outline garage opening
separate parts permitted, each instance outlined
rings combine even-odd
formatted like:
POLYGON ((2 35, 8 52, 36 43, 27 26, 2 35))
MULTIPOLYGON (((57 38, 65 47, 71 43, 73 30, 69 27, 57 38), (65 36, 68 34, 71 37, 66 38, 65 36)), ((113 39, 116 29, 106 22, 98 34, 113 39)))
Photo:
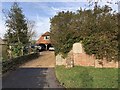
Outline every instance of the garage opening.
POLYGON ((37 45, 41 46, 41 50, 46 50, 46 45, 44 44, 39 44, 37 45))

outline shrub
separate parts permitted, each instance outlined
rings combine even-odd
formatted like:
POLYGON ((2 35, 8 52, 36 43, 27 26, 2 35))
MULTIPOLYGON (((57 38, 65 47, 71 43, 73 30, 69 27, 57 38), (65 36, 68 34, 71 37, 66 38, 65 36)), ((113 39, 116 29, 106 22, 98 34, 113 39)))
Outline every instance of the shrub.
POLYGON ((81 10, 83 9, 77 10, 77 12, 76 13, 70 12, 69 11, 65 12, 64 11, 60 12, 51 19, 51 30, 50 28, 51 34, 51 40, 53 44, 55 47, 55 52, 56 54, 61 53, 64 55, 62 56, 67 56, 66 54, 71 50, 74 43, 77 42, 82 42, 85 52, 90 55, 93 54, 97 57, 95 58, 101 59, 105 58, 110 61, 111 60, 118 60, 118 22, 118 18, 116 18, 120 15, 117 13, 112 13, 112 9, 110 7, 106 6, 102 7, 98 6, 95 6, 93 10, 87 9, 89 10, 81 10))

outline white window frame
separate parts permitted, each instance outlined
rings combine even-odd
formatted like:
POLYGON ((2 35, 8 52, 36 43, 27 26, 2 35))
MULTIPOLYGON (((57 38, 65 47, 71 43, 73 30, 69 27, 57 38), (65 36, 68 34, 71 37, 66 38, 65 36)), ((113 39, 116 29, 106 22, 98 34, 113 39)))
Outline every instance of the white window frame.
POLYGON ((50 38, 50 36, 44 36, 44 40, 49 40, 50 38))

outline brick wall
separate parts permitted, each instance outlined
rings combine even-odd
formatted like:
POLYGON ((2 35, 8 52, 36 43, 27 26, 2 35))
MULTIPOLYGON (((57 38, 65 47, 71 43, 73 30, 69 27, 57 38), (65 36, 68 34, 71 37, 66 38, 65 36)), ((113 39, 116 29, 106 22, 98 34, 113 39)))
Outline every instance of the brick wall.
POLYGON ((94 66, 95 65, 95 61, 94 57, 81 53, 75 53, 73 54, 74 58, 74 65, 87 66, 94 66))
POLYGON ((110 62, 106 60, 99 60, 94 57, 94 55, 90 55, 92 56, 86 54, 83 48, 81 43, 76 43, 74 44, 73 45, 73 51, 74 63, 75 65, 86 66, 93 66, 97 68, 110 68, 115 67, 113 68, 118 68, 118 62, 110 61, 112 62, 110 62))
POLYGON ((94 57, 94 55, 90 55, 92 56, 86 54, 83 48, 81 43, 76 43, 72 45, 74 46, 73 47, 72 50, 68 53, 68 57, 65 59, 62 58, 62 54, 61 56, 60 54, 56 56, 56 65, 68 65, 66 63, 68 62, 66 62, 69 57, 71 58, 72 57, 73 62, 74 60, 74 65, 81 66, 94 66, 96 68, 118 68, 118 62, 114 62, 114 61, 109 62, 106 60, 99 60, 94 57))

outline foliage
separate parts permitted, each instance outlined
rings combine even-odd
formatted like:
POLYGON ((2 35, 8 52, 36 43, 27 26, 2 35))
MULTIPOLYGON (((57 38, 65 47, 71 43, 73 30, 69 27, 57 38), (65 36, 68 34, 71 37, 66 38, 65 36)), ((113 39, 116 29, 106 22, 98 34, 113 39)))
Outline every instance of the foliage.
POLYGON ((93 10, 89 9, 85 10, 87 9, 82 10, 82 9, 76 11, 76 13, 70 12, 69 11, 65 12, 60 12, 51 19, 51 36, 52 42, 54 45, 56 54, 60 53, 64 54, 63 55, 68 53, 71 50, 73 43, 81 41, 83 45, 85 52, 90 55, 94 54, 98 59, 102 59, 106 58, 108 60, 118 60, 118 22, 118 18, 116 17, 120 16, 117 14, 119 13, 113 12, 111 8, 105 5, 106 6, 101 7, 96 4, 95 5, 93 10))
POLYGON ((6 23, 7 31, 5 35, 6 40, 7 38, 8 44, 8 45, 12 46, 13 50, 12 48, 12 53, 13 57, 15 57, 23 55, 23 50, 22 50, 24 46, 28 45, 29 43, 32 39, 32 38, 35 34, 35 31, 34 33, 33 29, 35 25, 34 21, 28 20, 25 18, 25 16, 22 11, 22 8, 19 7, 18 3, 15 2, 11 7, 9 12, 6 16, 6 23))
POLYGON ((34 53, 32 54, 26 55, 12 59, 12 60, 3 61, 2 64, 2 73, 7 73, 5 72, 9 71, 13 70, 17 68, 22 64, 28 61, 35 59, 39 57, 39 53, 34 53))
POLYGON ((20 43, 24 44, 28 43, 27 31, 28 33, 27 23, 25 19, 25 17, 22 12, 22 10, 18 5, 17 3, 14 3, 9 12, 8 17, 6 21, 7 31, 6 35, 5 33, 7 40, 8 38, 8 43, 20 43))
MULTIPOLYGON (((92 17, 90 15, 90 18, 94 18, 93 19, 92 21, 89 21, 89 18, 86 19, 86 23, 87 22, 91 22, 93 25, 91 29, 91 25, 88 25, 86 28, 87 31, 90 28, 91 33, 84 38, 83 43, 86 53, 91 54, 93 54, 97 57, 95 58, 101 59, 106 58, 108 60, 118 60, 118 38, 117 40, 118 32, 117 15, 118 14, 111 14, 111 8, 107 6, 102 7, 104 8, 96 7, 95 6, 92 17)), ((89 16, 89 14, 87 15, 89 16)))
POLYGON ((13 45, 12 48, 13 57, 22 56, 22 51, 21 53, 22 49, 22 44, 17 44, 19 45, 13 45))
POLYGON ((63 54, 64 54, 68 53, 71 49, 72 48, 72 44, 76 42, 77 40, 75 39, 77 39, 74 33, 76 33, 71 27, 70 29, 72 22, 72 21, 74 17, 73 17, 75 13, 69 12, 70 11, 66 12, 62 11, 64 12, 59 12, 58 15, 54 16, 55 17, 51 19, 51 35, 50 33, 51 37, 51 40, 55 48, 55 50, 56 54, 60 52, 63 54))
POLYGON ((2 59, 0 60, 7 60, 8 58, 7 54, 7 50, 8 46, 6 45, 2 45, 2 52, 1 56, 2 54, 2 59))
POLYGON ((57 79, 58 79, 61 84, 65 87, 69 89, 70 88, 118 88, 118 69, 114 68, 102 68, 86 67, 78 66, 68 69, 67 69, 63 66, 56 66, 55 70, 57 79))

